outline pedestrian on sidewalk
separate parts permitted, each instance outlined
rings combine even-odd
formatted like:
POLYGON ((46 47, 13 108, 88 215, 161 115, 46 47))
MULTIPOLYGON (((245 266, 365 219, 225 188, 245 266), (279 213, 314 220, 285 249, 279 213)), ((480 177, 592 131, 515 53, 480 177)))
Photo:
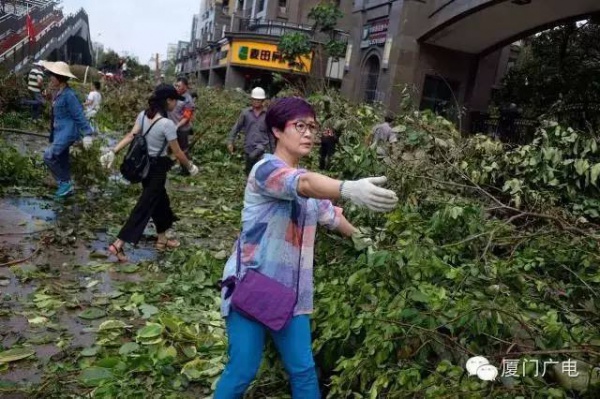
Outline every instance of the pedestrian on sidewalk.
POLYGON ((266 110, 264 108, 264 103, 266 99, 266 92, 260 87, 255 87, 251 93, 251 107, 244 109, 241 113, 236 123, 230 133, 227 146, 230 153, 233 154, 235 150, 234 143, 240 131, 244 130, 245 136, 244 142, 245 164, 245 173, 248 175, 253 166, 259 161, 265 152, 273 152, 273 147, 265 123, 266 110))
POLYGON ((69 155, 70 147, 84 135, 83 145, 87 150, 92 144, 92 130, 84 114, 83 107, 74 90, 68 86, 69 80, 76 77, 72 74, 68 65, 63 61, 53 62, 43 61, 43 66, 50 77, 50 90, 57 90, 53 97, 52 104, 50 140, 51 145, 44 151, 44 162, 50 170, 58 184, 58 188, 55 194, 55 198, 62 198, 72 194, 74 190, 71 179, 69 155))
MULTIPOLYGON (((316 226, 320 224, 345 236, 351 236, 359 231, 343 216, 341 208, 333 206, 331 201, 344 198, 360 206, 383 212, 393 210, 398 200, 395 192, 376 186, 385 182, 385 177, 367 178, 355 181, 340 181, 299 168, 300 161, 309 155, 313 146, 313 138, 318 129, 313 108, 303 99, 290 97, 277 100, 266 113, 266 125, 275 142, 274 154, 267 154, 252 168, 246 185, 242 215, 242 231, 224 268, 221 311, 225 319, 228 342, 228 362, 217 385, 214 399, 228 399, 241 398, 258 371, 261 361, 266 333, 272 337, 289 377, 293 398, 314 399, 321 397, 312 353, 310 315, 313 310, 313 263, 316 226), (292 317, 282 329, 275 331, 237 311, 231 304, 231 294, 242 286, 239 282, 233 287, 238 270, 241 275, 251 269, 295 291, 296 299, 292 317)), ((271 309, 261 309, 272 316, 271 309)), ((265 301, 269 300, 269 293, 264 293, 265 301)))
POLYGON ((103 155, 100 159, 103 166, 110 168, 115 158, 115 154, 130 144, 136 134, 143 134, 146 140, 148 148, 148 153, 151 158, 150 168, 147 176, 142 182, 143 190, 127 221, 118 234, 117 238, 108 248, 109 252, 117 258, 119 262, 126 262, 127 258, 123 248, 125 243, 137 245, 147 225, 151 217, 156 227, 157 235, 156 249, 162 251, 180 247, 180 242, 174 239, 168 239, 166 233, 178 219, 171 208, 169 197, 165 188, 167 173, 173 162, 167 154, 167 145, 178 161, 188 169, 191 176, 198 174, 198 169, 185 155, 178 144, 177 131, 175 124, 168 117, 168 112, 174 110, 178 102, 184 99, 171 84, 161 84, 155 88, 153 95, 149 99, 147 109, 139 114, 131 131, 114 148, 103 155))
MULTIPOLYGON (((168 113, 169 118, 175 123, 177 131, 178 142, 181 149, 183 151, 187 158, 190 158, 189 151, 189 136, 193 134, 192 129, 192 121, 195 110, 195 103, 189 91, 188 80, 184 77, 179 77, 175 85, 176 90, 183 99, 178 101, 174 110, 168 113)), ((183 175, 188 175, 187 169, 181 166, 180 173, 183 175)))

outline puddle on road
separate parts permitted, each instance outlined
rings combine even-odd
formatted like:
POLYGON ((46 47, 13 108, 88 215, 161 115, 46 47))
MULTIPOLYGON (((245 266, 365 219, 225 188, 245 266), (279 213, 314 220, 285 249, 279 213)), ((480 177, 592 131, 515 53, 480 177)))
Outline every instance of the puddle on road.
MULTIPOLYGON (((9 267, 0 267, 0 347, 8 349, 14 346, 31 345, 36 352, 36 356, 26 360, 9 364, 8 370, 0 373, 0 385, 14 383, 18 385, 40 384, 43 374, 42 366, 64 351, 89 347, 95 343, 96 335, 89 329, 97 326, 107 318, 91 321, 81 319, 77 316, 82 310, 97 303, 102 303, 102 297, 117 290, 117 284, 124 282, 138 282, 142 280, 143 266, 136 273, 124 273, 119 271, 121 267, 113 258, 107 258, 107 247, 112 237, 104 232, 97 232, 94 239, 77 238, 73 245, 61 246, 52 244, 44 248, 30 261, 9 267), (59 329, 33 325, 27 320, 43 313, 41 309, 36 309, 32 302, 34 295, 43 291, 62 299, 67 298, 81 307, 67 308, 65 303, 59 307, 54 315, 47 318, 59 329), (85 266, 94 264, 111 265, 95 272, 85 266), (66 346, 60 348, 55 344, 66 338, 66 346), (86 288, 93 281, 96 286, 86 288)), ((0 198, 0 263, 29 256, 37 247, 40 234, 23 234, 54 228, 61 215, 54 203, 34 198, 0 198)), ((138 248, 126 248, 130 264, 156 259, 157 255, 153 247, 154 242, 143 240, 138 248)), ((152 233, 151 228, 146 233, 152 233)))
POLYGON ((20 244, 22 241, 31 238, 26 234, 45 229, 51 227, 56 219, 56 214, 51 202, 34 198, 26 198, 8 198, 0 199, 0 255, 2 255, 3 247, 20 244))

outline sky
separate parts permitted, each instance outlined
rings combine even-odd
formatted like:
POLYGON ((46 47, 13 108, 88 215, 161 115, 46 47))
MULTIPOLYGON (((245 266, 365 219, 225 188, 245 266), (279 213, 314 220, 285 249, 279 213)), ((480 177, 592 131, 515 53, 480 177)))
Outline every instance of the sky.
POLYGON ((139 57, 140 64, 148 64, 150 58, 159 52, 161 61, 165 59, 168 43, 175 43, 179 40, 188 41, 190 37, 193 15, 198 13, 200 8, 200 0, 62 0, 60 5, 65 15, 76 12, 81 8, 85 9, 89 16, 90 30, 92 40, 102 43, 104 47, 112 49, 119 53, 125 51, 139 57))

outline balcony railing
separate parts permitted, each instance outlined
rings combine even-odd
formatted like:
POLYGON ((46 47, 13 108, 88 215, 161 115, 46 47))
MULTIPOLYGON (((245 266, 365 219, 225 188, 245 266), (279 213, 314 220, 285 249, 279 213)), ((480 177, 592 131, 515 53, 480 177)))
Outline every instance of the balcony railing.
POLYGON ((309 25, 296 24, 283 21, 276 21, 260 19, 240 18, 237 31, 233 31, 236 33, 252 33, 270 36, 281 36, 287 33, 298 32, 311 33, 311 26, 309 25))
MULTIPOLYGON (((327 34, 320 32, 313 32, 311 25, 292 23, 281 21, 245 18, 237 18, 232 25, 233 29, 226 33, 249 33, 270 36, 279 37, 285 34, 298 32, 307 34, 314 40, 318 42, 326 42, 330 39, 327 34)), ((340 30, 335 30, 335 39, 340 41, 347 42, 349 37, 348 33, 340 30)))

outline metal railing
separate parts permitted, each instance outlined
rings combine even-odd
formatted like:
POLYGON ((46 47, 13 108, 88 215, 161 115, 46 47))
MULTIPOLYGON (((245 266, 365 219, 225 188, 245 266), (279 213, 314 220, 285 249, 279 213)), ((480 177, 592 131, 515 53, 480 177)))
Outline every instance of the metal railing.
MULTIPOLYGON (((26 15, 5 14, 0 20, 0 32, 4 33, 7 32, 18 32, 26 28, 26 15)), ((34 20, 40 20, 53 10, 54 3, 50 3, 44 7, 34 6, 30 11, 31 18, 34 20)))
MULTIPOLYGON (((36 34, 36 43, 42 37, 50 31, 52 27, 62 19, 62 16, 54 15, 47 15, 49 16, 38 23, 46 24, 41 31, 36 34), (51 19, 50 23, 47 19, 51 19)), ((7 54, 11 54, 25 46, 29 44, 29 38, 26 36, 18 40, 7 49, 0 54, 0 62, 7 57, 7 54)))
MULTIPOLYGON (((319 42, 327 42, 330 38, 327 34, 320 32, 314 32, 312 25, 295 23, 291 23, 284 21, 269 20, 252 18, 240 18, 236 17, 237 21, 235 19, 232 25, 233 29, 230 31, 226 31, 226 33, 249 33, 268 36, 280 37, 288 33, 304 33, 310 36, 312 40, 319 42)), ((335 30, 335 39, 347 43, 349 36, 347 32, 340 30, 335 30)))
POLYGON ((287 33, 299 32, 310 33, 312 32, 312 27, 308 25, 299 24, 286 22, 252 18, 239 18, 239 22, 237 25, 237 29, 233 28, 235 33, 252 33, 270 36, 281 36, 287 33))
POLYGON ((88 24, 88 15, 82 8, 76 13, 70 15, 59 22, 51 25, 33 46, 29 46, 27 39, 25 44, 2 55, 0 59, 0 65, 8 70, 13 70, 17 71, 29 62, 33 58, 46 58, 55 48, 60 48, 69 37, 80 28, 84 22, 88 24))
POLYGON ((524 144, 531 141, 536 129, 539 125, 539 120, 523 118, 515 114, 502 113, 499 115, 493 116, 487 113, 472 112, 469 114, 470 120, 470 126, 469 131, 473 134, 479 133, 493 137, 512 144, 524 144))

